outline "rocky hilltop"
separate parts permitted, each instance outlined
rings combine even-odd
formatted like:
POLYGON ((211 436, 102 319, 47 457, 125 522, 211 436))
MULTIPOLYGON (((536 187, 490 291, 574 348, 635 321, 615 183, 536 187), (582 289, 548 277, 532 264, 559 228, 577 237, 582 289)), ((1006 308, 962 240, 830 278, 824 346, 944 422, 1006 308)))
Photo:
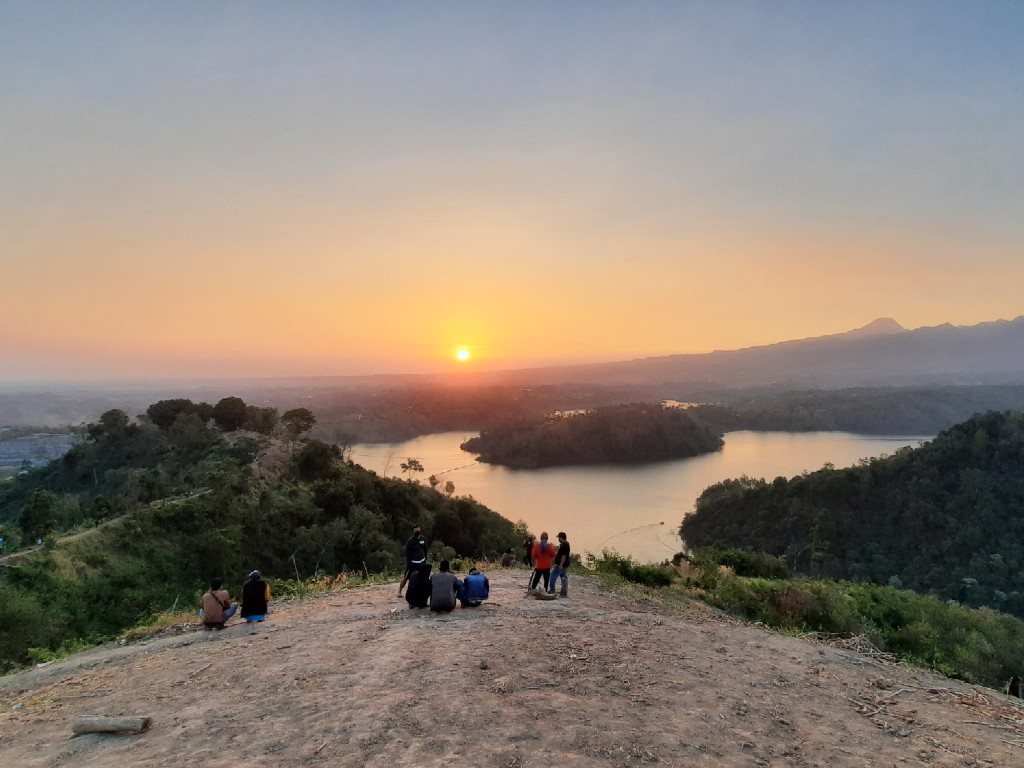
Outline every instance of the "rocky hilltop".
POLYGON ((182 625, 135 644, 105 646, 0 680, 0 764, 7 766, 389 766, 692 766, 1020 766, 1024 739, 1024 702, 890 661, 868 647, 841 647, 779 634, 730 619, 673 591, 610 590, 587 578, 574 576, 569 599, 542 602, 524 596, 526 570, 491 571, 492 600, 483 607, 439 615, 407 608, 393 584, 340 591, 276 605, 270 620, 252 629, 241 623, 213 633, 182 625), (150 716, 151 728, 137 735, 72 735, 72 719, 89 716, 150 716))

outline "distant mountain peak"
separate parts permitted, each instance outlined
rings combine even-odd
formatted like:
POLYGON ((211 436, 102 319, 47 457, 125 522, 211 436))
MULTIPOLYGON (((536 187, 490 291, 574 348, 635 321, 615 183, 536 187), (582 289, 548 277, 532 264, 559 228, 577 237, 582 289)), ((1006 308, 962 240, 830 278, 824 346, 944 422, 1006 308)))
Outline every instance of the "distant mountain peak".
POLYGON ((894 318, 879 318, 860 328, 841 334, 847 338, 856 337, 864 337, 890 335, 907 331, 903 326, 901 326, 894 318))

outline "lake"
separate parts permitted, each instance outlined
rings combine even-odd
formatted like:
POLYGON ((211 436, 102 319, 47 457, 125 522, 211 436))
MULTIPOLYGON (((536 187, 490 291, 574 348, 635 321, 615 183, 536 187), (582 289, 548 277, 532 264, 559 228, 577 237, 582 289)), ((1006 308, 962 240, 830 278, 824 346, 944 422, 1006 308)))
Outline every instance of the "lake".
POLYGON ((424 484, 432 473, 455 484, 455 495, 469 495, 510 520, 524 520, 532 532, 548 531, 553 539, 557 531, 565 531, 575 553, 612 549, 642 562, 660 562, 678 552, 682 545, 677 533, 682 517, 692 511, 696 498, 710 484, 744 475, 771 480, 778 476, 792 477, 830 463, 838 468, 855 465, 860 459, 889 454, 904 446, 916 447, 931 437, 911 436, 865 436, 839 432, 798 433, 737 431, 726 434, 723 451, 696 457, 644 465, 567 467, 525 470, 504 468, 475 461, 475 455, 459 449, 460 444, 477 433, 455 432, 430 435, 399 443, 353 445, 351 459, 383 476, 404 477, 399 465, 409 458, 417 458, 426 470, 414 476, 424 484))

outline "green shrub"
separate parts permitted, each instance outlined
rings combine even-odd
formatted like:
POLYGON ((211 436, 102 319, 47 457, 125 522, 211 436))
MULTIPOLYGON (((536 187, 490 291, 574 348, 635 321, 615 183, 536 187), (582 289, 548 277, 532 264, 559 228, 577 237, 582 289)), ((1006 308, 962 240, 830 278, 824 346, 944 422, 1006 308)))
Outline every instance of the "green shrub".
MULTIPOLYGON (((789 568, 784 558, 777 557, 766 553, 734 549, 701 548, 696 550, 691 558, 691 562, 711 563, 730 568, 737 576, 754 577, 770 579, 784 579, 790 576, 789 568)), ((676 557, 685 557, 685 555, 680 555, 676 557)))
POLYGON ((895 588, 827 581, 793 580, 772 580, 725 575, 716 571, 714 586, 701 592, 701 597, 714 605, 744 618, 784 630, 810 631, 845 636, 866 635, 877 647, 902 659, 937 670, 949 676, 996 687, 1020 669, 1020 650, 1024 645, 1024 621, 988 608, 976 609, 895 588))
POLYGON ((673 574, 670 568, 666 565, 638 564, 630 558, 608 550, 604 550, 600 558, 588 557, 591 567, 600 573, 613 574, 624 580, 657 588, 670 586, 673 580, 673 574))

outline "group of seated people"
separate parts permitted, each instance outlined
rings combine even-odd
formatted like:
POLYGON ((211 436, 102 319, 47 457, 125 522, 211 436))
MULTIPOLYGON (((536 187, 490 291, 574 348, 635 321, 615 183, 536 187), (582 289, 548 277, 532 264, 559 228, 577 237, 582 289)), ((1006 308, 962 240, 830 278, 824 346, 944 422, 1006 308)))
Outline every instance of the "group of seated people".
MULTIPOLYGON (((199 614, 203 621, 204 628, 210 630, 224 628, 226 623, 235 615, 239 607, 238 602, 232 602, 228 591, 223 588, 223 580, 218 578, 211 581, 211 588, 202 596, 199 614)), ((270 598, 269 585, 263 580, 260 571, 254 570, 249 575, 242 592, 241 616, 248 622, 261 622, 267 617, 270 598)))
MULTIPOLYGON (((429 608, 433 611, 452 611, 459 602, 463 608, 477 607, 489 597, 489 580, 474 566, 463 580, 451 573, 449 560, 443 560, 440 564, 438 573, 431 575, 431 564, 427 562, 410 567, 408 574, 408 586, 405 597, 411 608, 429 608)), ((224 589, 222 579, 213 579, 210 589, 201 598, 200 614, 205 629, 223 629, 225 625, 239 610, 238 602, 232 602, 228 591, 224 589)), ((270 598, 269 585, 263 580, 260 571, 252 571, 243 589, 240 615, 248 622, 261 622, 267 617, 270 598)))
POLYGON ((433 611, 444 612, 453 610, 458 602, 463 608, 476 607, 489 597, 489 582, 486 576, 473 566, 463 581, 451 573, 449 560, 443 560, 440 564, 438 573, 431 575, 431 564, 426 562, 410 568, 405 598, 411 608, 428 608, 433 611))

